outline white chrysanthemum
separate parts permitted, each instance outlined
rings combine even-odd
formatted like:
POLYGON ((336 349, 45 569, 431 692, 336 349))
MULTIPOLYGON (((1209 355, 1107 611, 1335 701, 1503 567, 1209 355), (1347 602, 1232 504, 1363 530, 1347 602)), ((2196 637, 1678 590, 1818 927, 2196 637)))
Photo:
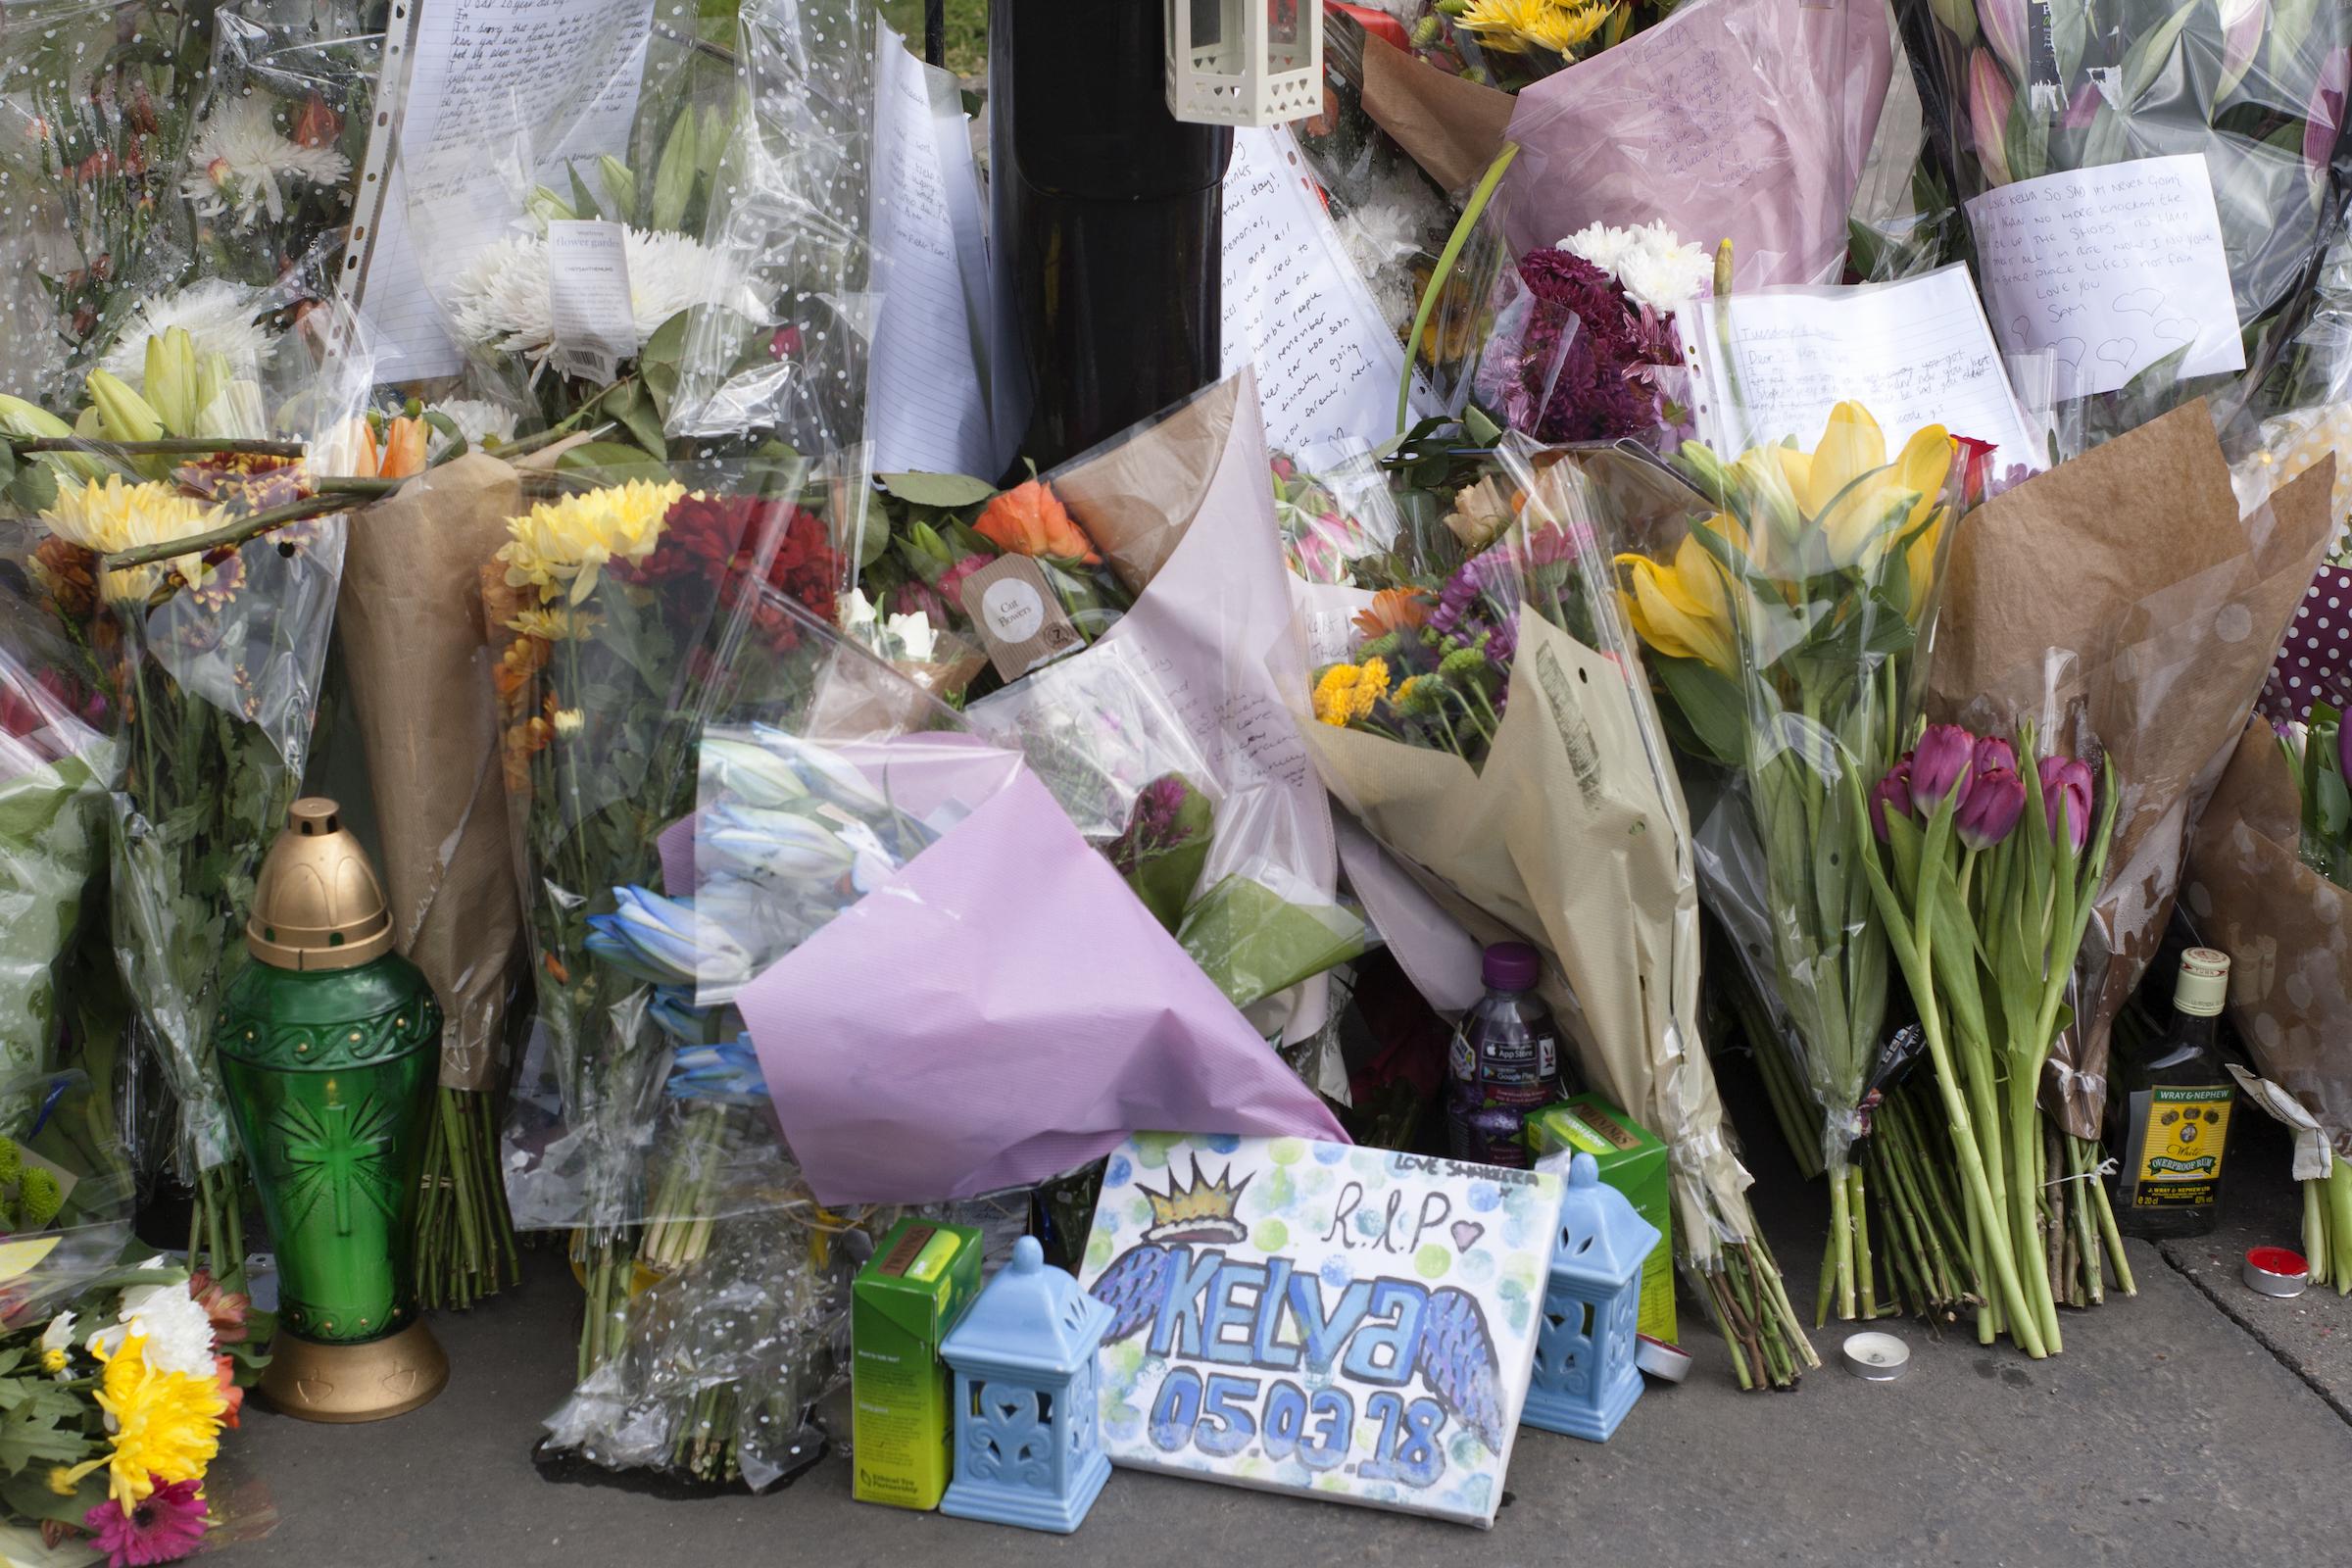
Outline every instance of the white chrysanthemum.
POLYGON ((1413 214, 1400 204, 1379 203, 1354 208, 1338 225, 1342 243, 1354 267, 1367 280, 1376 276, 1384 268, 1420 250, 1420 226, 1413 214))
POLYGON ((1557 248, 1590 263, 1614 278, 1624 258, 1638 243, 1638 230, 1596 222, 1561 240, 1557 248))
MULTIPOLYGON (((480 449, 492 437, 503 444, 514 439, 519 417, 514 410, 492 402, 470 399, 451 399, 429 405, 427 412, 440 414, 455 423, 470 449, 480 449)), ((449 438, 436 429, 433 433, 433 446, 437 449, 449 446, 449 438)))
POLYGON ((1615 270, 1619 282, 1636 301, 1660 312, 1679 311, 1710 284, 1714 262, 1702 247, 1683 242, 1661 222, 1653 222, 1632 231, 1633 241, 1615 270))
MULTIPOLYGON (((532 234, 502 239, 478 255, 452 284, 449 301, 456 336, 470 345, 543 358, 553 346, 549 250, 546 240, 532 234)), ((651 231, 627 228, 624 246, 636 338, 640 345, 674 315, 696 306, 723 306, 758 319, 762 313, 738 263, 688 236, 670 231, 651 231)))
POLYGON ((350 161, 333 147, 309 147, 286 136, 274 124, 271 99, 252 95, 218 111, 205 124, 191 151, 181 189, 202 217, 215 217, 233 210, 237 224, 250 227, 264 208, 274 221, 284 217, 285 186, 305 181, 323 188, 341 185, 350 175, 350 161))
POLYGON ((95 1335, 90 1342, 92 1352, 102 1357, 114 1355, 125 1338, 135 1334, 145 1339, 144 1361, 154 1369, 212 1380, 216 1373, 216 1355, 213 1329, 208 1311, 191 1297, 184 1281, 168 1285, 137 1287, 124 1291, 120 1321, 95 1335))
POLYGON ((101 360, 100 367, 143 393, 147 340, 177 326, 189 332, 198 360, 216 352, 225 356, 236 374, 252 376, 272 346, 272 335, 254 321, 262 291, 225 280, 209 279, 170 293, 145 298, 132 308, 116 339, 101 360))

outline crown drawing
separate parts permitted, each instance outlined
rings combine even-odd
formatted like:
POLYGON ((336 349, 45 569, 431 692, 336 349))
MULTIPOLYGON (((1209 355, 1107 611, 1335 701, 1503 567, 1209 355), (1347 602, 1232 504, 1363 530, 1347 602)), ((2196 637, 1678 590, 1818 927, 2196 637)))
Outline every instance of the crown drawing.
POLYGON ((1143 1240, 1152 1243, 1203 1242, 1240 1243, 1247 1239, 1248 1232, 1237 1216, 1238 1202, 1252 1177, 1245 1176, 1239 1184, 1229 1184, 1230 1165, 1212 1181, 1202 1177, 1198 1154, 1194 1156, 1191 1184, 1184 1184, 1171 1163, 1165 1193, 1142 1189, 1151 1208, 1153 1222, 1143 1234, 1143 1240))

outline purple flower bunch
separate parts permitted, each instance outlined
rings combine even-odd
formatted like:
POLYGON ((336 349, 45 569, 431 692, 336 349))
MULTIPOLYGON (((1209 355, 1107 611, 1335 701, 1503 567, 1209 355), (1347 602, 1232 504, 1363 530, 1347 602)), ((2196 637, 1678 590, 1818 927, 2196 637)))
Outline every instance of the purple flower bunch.
MULTIPOLYGON (((2029 799, 2015 747, 2005 737, 1978 736, 1956 724, 1928 725, 1916 746, 1872 789, 1869 802, 1874 830, 1883 843, 1888 838, 1888 811, 1912 820, 1925 820, 1958 790, 1953 831, 1970 850, 1987 850, 2008 838, 2024 814, 2029 799)), ((2047 829, 2054 843, 2063 825, 2075 854, 2081 855, 2089 833, 2094 779, 2088 764, 2076 759, 2052 757, 2037 761, 2036 776, 2047 829)))
POLYGON ((1670 423, 1664 409, 1664 371, 1681 369, 1684 362, 1674 336, 1674 316, 1634 301, 1619 282, 1595 264, 1557 248, 1528 252, 1518 263, 1517 276, 1532 298, 1528 318, 1516 349, 1494 361, 1479 389, 1508 424, 1547 443, 1609 440, 1653 433, 1670 423))

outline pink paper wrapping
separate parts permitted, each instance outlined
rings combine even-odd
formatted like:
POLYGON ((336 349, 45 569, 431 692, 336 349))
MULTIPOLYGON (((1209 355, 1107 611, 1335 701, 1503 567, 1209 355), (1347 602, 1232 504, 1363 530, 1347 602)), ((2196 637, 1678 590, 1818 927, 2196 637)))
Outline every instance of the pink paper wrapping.
POLYGON ((1319 1099, 1287 1067, 1078 833, 1036 778, 1025 771, 944 838, 746 987, 737 998, 788 1142, 817 1199, 828 1205, 934 1201, 1038 1183, 1107 1153, 1132 1130, 1348 1139, 1319 1099))
POLYGON ((1511 245, 1519 251, 1549 245, 1596 220, 1621 225, 1662 220, 1683 240, 1711 249, 1723 238, 1733 239, 1738 286, 1838 282, 1847 240, 1847 215, 1889 85, 1892 41, 1880 0, 1814 5, 1794 0, 1693 0, 1656 25, 1519 92, 1506 136, 1524 149, 1496 198, 1511 245))

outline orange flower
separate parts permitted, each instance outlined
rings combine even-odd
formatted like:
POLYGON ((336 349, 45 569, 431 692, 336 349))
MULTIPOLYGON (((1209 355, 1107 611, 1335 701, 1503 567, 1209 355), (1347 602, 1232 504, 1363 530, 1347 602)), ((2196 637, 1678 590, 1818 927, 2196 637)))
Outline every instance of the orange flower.
POLYGON ((991 500, 974 525, 975 530, 1006 553, 1073 561, 1094 565, 1102 561, 1084 530, 1043 481, 1032 479, 991 500))
POLYGON ((224 1426, 232 1430, 240 1427, 240 1412, 245 1392, 234 1384, 235 1363, 230 1356, 220 1355, 216 1358, 218 1382, 221 1396, 225 1403, 225 1409, 221 1418, 224 1426))
POLYGON ((405 478, 421 472, 426 465, 428 427, 421 418, 396 417, 388 423, 377 472, 383 478, 405 478))
POLYGON ((1369 608, 1355 615, 1353 623, 1368 639, 1417 629, 1425 623, 1433 608, 1426 591, 1416 588, 1391 588, 1376 592, 1369 608))

